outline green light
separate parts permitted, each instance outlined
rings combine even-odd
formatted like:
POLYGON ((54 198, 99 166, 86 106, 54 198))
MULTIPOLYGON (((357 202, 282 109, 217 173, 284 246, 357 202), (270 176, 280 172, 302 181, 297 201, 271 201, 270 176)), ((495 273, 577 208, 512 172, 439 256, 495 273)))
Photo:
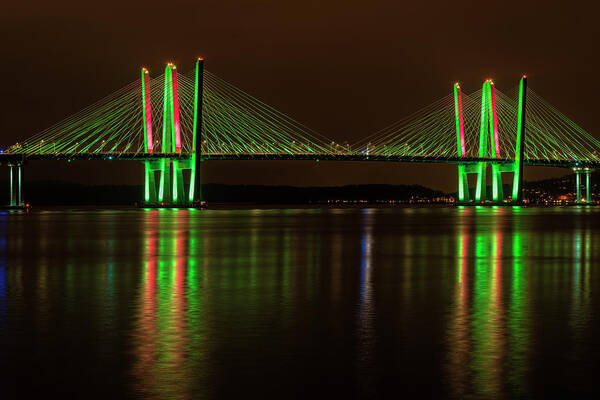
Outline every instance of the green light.
POLYGON ((590 171, 586 171, 586 202, 591 202, 590 182, 590 171))
POLYGON ((501 202, 504 200, 503 197, 502 178, 500 166, 499 164, 492 164, 492 178, 493 200, 496 202, 501 202))
POLYGON ((480 128, 479 157, 483 158, 487 157, 488 150, 487 135, 487 128, 489 123, 488 116, 488 109, 487 105, 489 88, 489 83, 487 80, 483 85, 482 93, 481 114, 480 128))
POLYGON ((459 183, 458 192, 459 200, 460 202, 464 202, 465 198, 464 175, 465 166, 463 165, 459 165, 458 168, 458 185, 459 183))
POLYGON ((178 192, 177 188, 178 182, 178 170, 179 172, 178 165, 178 161, 174 161, 172 162, 173 166, 173 178, 172 176, 173 184, 172 190, 173 196, 173 201, 176 202, 178 197, 178 192))
POLYGON ((150 117, 147 112, 147 109, 149 105, 149 99, 146 98, 147 92, 146 81, 147 73, 147 69, 142 69, 141 73, 142 95, 142 109, 143 119, 142 124, 143 128, 144 142, 146 152, 149 152, 149 147, 153 146, 153 143, 149 143, 148 138, 148 128, 152 129, 151 128, 151 124, 150 126, 148 122, 148 117, 150 117))
POLYGON ((513 202, 519 201, 521 190, 521 183, 522 179, 521 175, 522 171, 524 137, 525 119, 525 90, 524 86, 525 82, 525 77, 520 79, 519 89, 517 127, 517 133, 515 159, 513 183, 512 198, 513 202))
POLYGON ((170 66, 167 66, 165 70, 164 86, 163 101, 163 113, 162 146, 162 152, 165 153, 171 151, 170 135, 168 133, 168 128, 170 124, 169 118, 171 114, 170 111, 171 100, 170 96, 171 92, 170 66))
MULTIPOLYGON (((487 158, 488 152, 488 142, 487 138, 488 133, 489 121, 488 113, 489 111, 487 106, 490 89, 490 85, 489 80, 483 83, 482 92, 480 128, 479 145, 479 157, 483 158, 487 158)), ((484 201, 486 197, 486 174, 487 164, 481 161, 478 165, 476 195, 476 201, 484 201)))
POLYGON ((13 166, 10 166, 9 169, 9 175, 10 195, 10 204, 11 206, 15 206, 14 196, 13 177, 13 166))
POLYGON ((482 201, 482 195, 483 189, 482 189, 485 184, 485 168, 486 164, 482 162, 481 161, 478 165, 477 179, 476 196, 476 201, 482 201))
POLYGON ((165 159, 161 159, 161 170, 160 179, 159 192, 158 201, 161 202, 164 200, 164 195, 165 175, 165 169, 166 161, 165 159))
POLYGON ((23 167, 21 163, 17 168, 18 168, 18 186, 17 191, 17 205, 21 205, 22 203, 22 178, 21 173, 22 175, 22 169, 23 167))
POLYGON ((194 198, 195 185, 196 163, 196 155, 195 151, 192 155, 191 164, 190 178, 189 193, 188 198, 189 202, 193 202, 194 198))
POLYGON ((462 120, 462 105, 461 100, 459 96, 460 88, 457 82, 454 86, 454 96, 455 114, 455 118, 457 141, 457 149, 459 157, 466 155, 463 152, 464 144, 462 120))
MULTIPOLYGON (((454 86, 454 102, 455 116, 456 136, 458 157, 462 157, 466 155, 465 146, 462 103, 460 87, 457 82, 454 86)), ((469 199, 468 181, 465 164, 458 164, 458 197, 459 203, 469 199)))
POLYGON ((498 183, 496 177, 496 165, 492 165, 492 172, 493 176, 492 183, 492 191, 493 199, 494 201, 498 201, 498 183))
MULTIPOLYGON (((508 338, 508 360, 513 367, 508 370, 509 376, 511 380, 517 382, 526 376, 526 368, 528 356, 529 342, 529 327, 527 322, 531 320, 528 316, 527 286, 525 264, 523 254, 522 233, 517 230, 513 234, 512 259, 512 278, 507 316, 508 338)), ((526 397, 524 392, 519 398, 520 397, 526 397)))
POLYGON ((145 168, 145 201, 149 203, 150 197, 150 176, 149 176, 152 171, 150 171, 150 166, 148 161, 144 162, 145 168))
POLYGON ((578 172, 575 173, 576 177, 576 202, 579 203, 581 202, 580 187, 580 173, 578 172))
POLYGON ((199 100, 199 89, 200 67, 201 60, 199 58, 196 62, 195 70, 194 93, 194 112, 192 138, 192 149, 193 153, 192 157, 190 179, 189 196, 188 198, 191 203, 194 199, 195 192, 196 168, 196 158, 197 156, 196 151, 198 127, 198 117, 199 119, 198 111, 203 112, 198 108, 199 100))

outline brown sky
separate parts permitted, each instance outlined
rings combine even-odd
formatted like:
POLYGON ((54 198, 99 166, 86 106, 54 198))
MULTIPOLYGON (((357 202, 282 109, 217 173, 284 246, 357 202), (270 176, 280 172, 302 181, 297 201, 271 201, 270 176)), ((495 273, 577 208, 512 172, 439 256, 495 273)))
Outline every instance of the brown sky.
MULTIPOLYGON (((449 93, 453 82, 459 80, 467 92, 477 90, 485 78, 493 77, 500 90, 514 88, 521 73, 528 73, 530 87, 594 135, 600 137, 600 123, 596 117, 598 85, 596 73, 600 69, 598 7, 594 2, 560 1, 522 2, 330 1, 222 1, 105 2, 49 1, 12 2, 0 8, 0 71, 4 78, 0 124, 0 144, 8 144, 27 137, 137 78, 140 65, 159 72, 166 61, 174 61, 187 70, 199 54, 207 59, 207 69, 321 133, 337 140, 355 140, 371 133, 449 93)), ((389 164, 255 163, 210 163, 204 171, 205 180, 218 182, 280 184, 418 183, 451 191, 456 183, 455 166, 389 164)), ((59 178, 100 183, 141 183, 141 167, 133 163, 78 164, 79 168, 53 163, 28 165, 28 178, 59 178)), ((526 170, 526 180, 553 174, 565 174, 566 170, 526 170)))

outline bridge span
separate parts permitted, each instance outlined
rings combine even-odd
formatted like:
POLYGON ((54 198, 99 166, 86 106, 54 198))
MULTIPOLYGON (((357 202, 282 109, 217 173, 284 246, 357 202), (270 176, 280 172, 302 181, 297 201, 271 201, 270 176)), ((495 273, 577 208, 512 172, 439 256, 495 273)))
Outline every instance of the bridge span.
POLYGON ((139 79, 70 117, 25 140, 0 148, 0 164, 9 166, 10 207, 23 206, 24 166, 29 162, 56 160, 138 161, 144 164, 144 191, 141 203, 148 207, 175 206, 202 206, 203 201, 199 171, 204 161, 250 161, 273 160, 420 163, 437 163, 456 164, 458 171, 457 203, 520 204, 523 200, 523 166, 536 166, 570 168, 576 173, 577 202, 590 201, 590 172, 600 166, 600 142, 527 87, 527 76, 521 77, 518 86, 507 94, 500 92, 492 80, 486 80, 479 91, 466 95, 457 82, 448 95, 380 131, 355 143, 339 143, 319 134, 205 70, 203 59, 198 58, 192 72, 179 73, 175 64, 168 64, 162 76, 151 80, 149 71, 143 68, 139 79), (502 173, 512 173, 512 192, 507 196, 503 194, 502 173), (580 174, 585 174, 586 197, 580 197, 580 174), (475 189, 470 190, 467 177, 470 173, 476 175, 475 189), (487 193, 487 171, 491 167, 491 194, 487 193), (188 178, 182 173, 189 170, 188 178))

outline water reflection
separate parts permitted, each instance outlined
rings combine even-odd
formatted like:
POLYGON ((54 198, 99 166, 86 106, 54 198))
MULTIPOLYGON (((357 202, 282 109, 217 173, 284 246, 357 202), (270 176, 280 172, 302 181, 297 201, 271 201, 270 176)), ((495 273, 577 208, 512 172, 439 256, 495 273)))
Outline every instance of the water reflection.
POLYGON ((7 285, 6 257, 7 249, 7 218, 6 213, 0 213, 0 334, 4 329, 6 322, 8 288, 7 285))
POLYGON ((376 210, 372 209, 362 209, 362 218, 361 254, 360 267, 359 296, 357 337, 358 335, 358 352, 357 356, 358 374, 360 378, 360 385, 361 395, 365 397, 371 397, 373 394, 373 382, 368 371, 372 370, 374 359, 374 353, 376 337, 374 323, 375 311, 373 281, 373 224, 376 210))
POLYGON ((400 393, 422 393, 424 397, 478 398, 526 398, 541 390, 549 370, 568 392, 594 390, 590 373, 598 359, 595 342, 600 322, 594 311, 598 305, 594 269, 600 252, 600 227, 594 223, 597 211, 585 208, 547 209, 459 207, 434 209, 430 208, 337 210, 278 210, 46 211, 26 217, 0 214, 0 344, 4 349, 18 374, 26 375, 32 363, 41 367, 46 386, 55 381, 87 382, 76 393, 104 395, 117 391, 142 398, 216 398, 258 395, 283 397, 317 391, 332 395, 373 397, 392 387, 400 393), (94 364, 95 374, 84 372, 94 364))
POLYGON ((478 209, 462 208, 459 213, 456 239, 456 283, 454 287, 455 294, 451 310, 448 335, 449 355, 448 371, 453 397, 460 398, 471 396, 486 398, 507 396, 506 389, 520 388, 523 392, 525 383, 526 347, 527 328, 523 326, 525 309, 520 234, 509 225, 508 209, 500 208, 478 209), (505 241, 506 236, 514 238, 512 243, 505 241), (512 281, 507 280, 512 273, 512 281))
POLYGON ((176 210, 172 213, 152 210, 146 213, 144 245, 145 252, 142 280, 140 285, 142 292, 138 297, 137 328, 133 336, 136 361, 133 371, 139 383, 137 391, 147 398, 169 398, 173 397, 192 398, 193 380, 201 377, 193 373, 196 367, 200 374, 203 369, 198 356, 198 342, 203 343, 202 330, 197 327, 203 323, 201 316, 202 294, 197 284, 202 282, 201 274, 198 270, 198 255, 197 236, 193 241, 193 250, 191 252, 189 222, 190 216, 187 212, 176 210))

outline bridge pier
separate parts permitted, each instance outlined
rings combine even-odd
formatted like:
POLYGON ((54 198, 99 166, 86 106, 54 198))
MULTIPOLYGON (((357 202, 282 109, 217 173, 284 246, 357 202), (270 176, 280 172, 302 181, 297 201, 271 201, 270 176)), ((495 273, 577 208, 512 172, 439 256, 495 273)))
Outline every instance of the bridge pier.
POLYGON ((462 164, 458 164, 458 181, 459 185, 458 190, 458 200, 460 203, 469 202, 470 200, 470 194, 468 182, 468 165, 462 164))
MULTIPOLYGON (((459 196, 458 202, 463 204, 472 202, 468 178, 469 174, 477 174, 477 184, 479 184, 480 163, 459 163, 458 166, 459 183, 458 198, 459 196)), ((476 188, 476 199, 477 197, 477 186, 476 188)), ((483 177, 484 183, 485 186, 485 177, 483 177)), ((485 171, 485 167, 483 170, 485 171)))
POLYGON ((590 186, 590 178, 591 172, 588 168, 586 171, 586 201, 588 204, 592 202, 590 186))
POLYGON ((573 170, 575 174, 576 201, 577 204, 588 203, 588 204, 592 202, 590 184, 591 179, 590 177, 592 170, 588 168, 574 168, 573 170), (585 187, 586 185, 585 194, 585 198, 582 198, 581 191, 581 175, 585 173, 585 187))
POLYGON ((164 153, 181 154, 185 151, 181 133, 178 80, 176 66, 170 63, 166 67, 164 81, 162 139, 161 145, 162 149, 155 149, 152 128, 152 117, 150 95, 150 78, 148 72, 144 67, 141 72, 142 90, 142 108, 145 149, 146 154, 163 152, 165 158, 160 157, 144 161, 145 168, 144 199, 143 205, 147 207, 178 207, 199 206, 203 205, 200 181, 200 163, 202 159, 202 119, 204 62, 202 58, 197 58, 196 63, 194 86, 194 117, 192 137, 192 148, 187 150, 192 154, 191 159, 169 156, 164 153), (184 179, 184 170, 190 170, 190 180, 187 186, 187 194, 184 179), (160 176, 157 189, 155 171, 159 171, 160 176))
MULTIPOLYGON (((184 170, 188 169, 192 170, 192 160, 184 160, 165 158, 153 160, 144 161, 145 174, 144 191, 144 199, 143 206, 148 207, 160 207, 191 206, 194 201, 188 200, 194 194, 186 193, 186 188, 184 180, 184 170), (159 171, 158 184, 156 183, 155 171, 159 171)), ((188 184, 188 190, 193 190, 193 181, 188 184)))
POLYGON ((484 162, 479 162, 477 168, 477 177, 475 197, 475 202, 485 202, 487 195, 487 184, 486 180, 487 164, 484 162))
POLYGON ((15 163, 13 164, 9 164, 9 207, 22 207, 24 204, 23 192, 22 188, 23 178, 23 163, 15 163))
POLYGON ((155 171, 162 171, 161 161, 144 161, 145 173, 144 196, 145 203, 155 204, 159 203, 157 193, 156 181, 155 176, 155 171))
MULTIPOLYGON (((466 166, 459 164, 459 179, 458 198, 459 203, 469 203, 470 199, 467 178, 468 173, 477 173, 477 179, 474 199, 476 203, 484 203, 487 199, 487 166, 490 165, 492 169, 491 181, 493 203, 504 203, 504 195, 502 179, 502 172, 513 172, 512 202, 520 205, 523 201, 522 195, 523 179, 523 167, 525 143, 527 78, 524 74, 520 80, 519 87, 517 125, 517 133, 514 163, 508 164, 504 163, 500 160, 496 161, 480 162, 466 166)), ((498 118, 496 107, 496 94, 493 81, 487 79, 482 86, 481 116, 479 138, 479 158, 501 158, 500 148, 498 118)), ((460 86, 457 82, 454 86, 454 98, 458 157, 466 157, 464 124, 460 86)))

